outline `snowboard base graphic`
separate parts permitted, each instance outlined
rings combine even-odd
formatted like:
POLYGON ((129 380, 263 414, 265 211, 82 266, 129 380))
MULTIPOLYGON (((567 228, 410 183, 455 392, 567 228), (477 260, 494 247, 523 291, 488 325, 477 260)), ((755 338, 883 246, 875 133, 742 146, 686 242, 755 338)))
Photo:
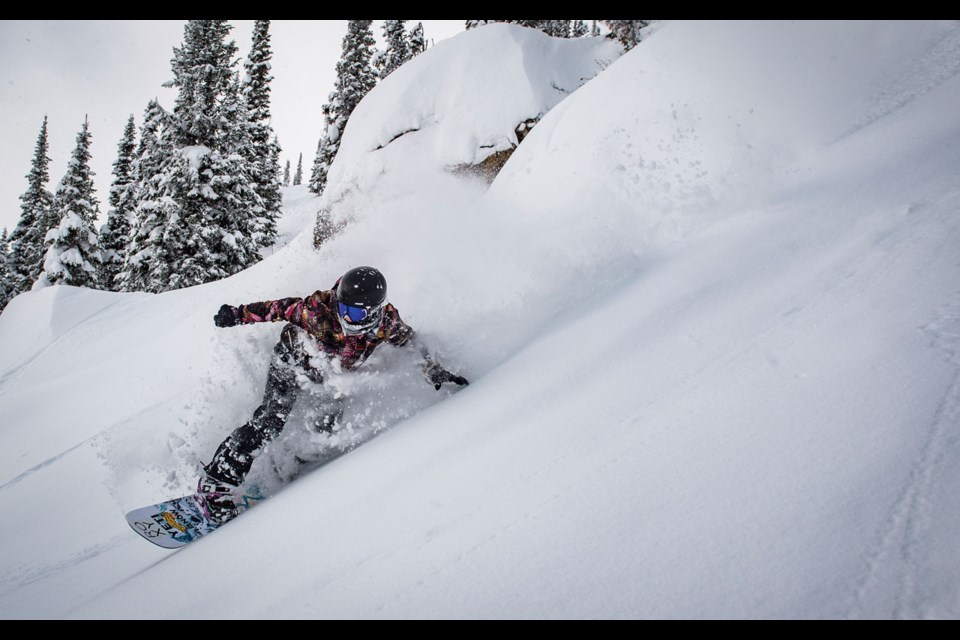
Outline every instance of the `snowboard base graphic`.
MULTIPOLYGON (((133 510, 126 514, 126 520, 133 530, 145 539, 163 548, 176 549, 210 533, 229 521, 217 522, 208 518, 201 494, 191 494, 133 510)), ((251 491, 244 495, 238 505, 238 515, 264 499, 258 491, 251 491)))

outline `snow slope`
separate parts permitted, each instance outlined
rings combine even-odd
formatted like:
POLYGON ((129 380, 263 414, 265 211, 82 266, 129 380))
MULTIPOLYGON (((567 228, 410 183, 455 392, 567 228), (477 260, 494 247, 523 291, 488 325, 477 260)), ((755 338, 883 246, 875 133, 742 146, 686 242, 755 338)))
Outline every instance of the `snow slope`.
MULTIPOLYGON (((526 138, 489 190, 441 171, 427 130, 404 136, 377 152, 388 181, 352 182, 337 201, 353 222, 318 252, 309 248, 310 229, 252 269, 225 281, 163 295, 113 294, 57 287, 20 296, 0 315, 0 504, 8 524, 0 548, 0 615, 7 617, 216 618, 607 617, 959 617, 960 458, 957 428, 960 405, 960 119, 960 30, 956 23, 667 23, 551 110, 526 138), (331 444, 306 430, 314 404, 305 401, 265 460, 283 467, 284 453, 373 440, 303 477, 210 538, 175 554, 151 547, 127 531, 122 512, 189 488, 199 462, 256 406, 278 325, 216 330, 210 320, 217 306, 324 288, 347 267, 368 262, 385 270, 393 302, 449 365, 473 381, 466 390, 433 392, 402 350, 382 351, 356 376, 330 376, 330 387, 349 394, 354 423, 331 444)), ((540 42, 516 27, 482 28, 450 40, 445 56, 500 62, 486 45, 509 35, 525 49, 540 42)), ((386 82, 362 103, 371 121, 389 122, 397 110, 386 82)), ((318 201, 288 192, 287 215, 302 220, 318 201)), ((479 93, 460 116, 485 117, 479 93)), ((348 127, 343 149, 366 144, 348 127)), ((422 65, 440 64, 439 45, 423 56, 422 65)))

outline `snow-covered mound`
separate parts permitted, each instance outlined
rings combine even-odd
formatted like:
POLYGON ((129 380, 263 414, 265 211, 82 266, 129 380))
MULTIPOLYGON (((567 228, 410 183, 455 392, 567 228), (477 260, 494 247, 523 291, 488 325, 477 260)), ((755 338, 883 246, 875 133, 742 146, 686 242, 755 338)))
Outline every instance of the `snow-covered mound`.
MULTIPOLYGON (((8 617, 951 617, 960 617, 960 439, 960 216, 960 27, 955 23, 663 23, 648 39, 546 113, 489 188, 445 171, 439 124, 431 131, 429 108, 397 107, 409 84, 431 77, 457 87, 442 55, 421 56, 417 74, 401 69, 364 101, 369 127, 347 127, 343 148, 357 152, 341 169, 339 199, 324 202, 354 221, 315 252, 309 229, 258 265, 225 281, 155 296, 110 294, 57 287, 20 296, 0 318, 1 508, 10 524, 0 541, 0 615, 8 617), (188 489, 198 462, 258 404, 269 353, 281 325, 216 330, 210 320, 219 304, 311 292, 357 264, 375 264, 388 275, 390 299, 432 348, 473 383, 454 395, 423 384, 403 350, 384 350, 353 376, 334 377, 329 384, 355 399, 354 415, 393 426, 373 441, 310 474, 209 538, 171 556, 127 532, 121 512, 188 489)), ((492 78, 505 72, 496 51, 516 42, 515 65, 553 43, 514 27, 473 30, 451 40, 449 54, 492 78)), ((287 447, 317 445, 302 428, 309 400, 292 419, 287 447)), ((322 203, 291 191, 286 211, 295 217, 322 203)), ((424 80, 420 92, 447 95, 424 80)), ((272 446, 262 462, 282 463, 272 446)), ((557 77, 576 78, 578 61, 557 77)))
POLYGON ((951 25, 932 22, 833 22, 821 24, 756 21, 710 30, 697 22, 670 23, 667 37, 652 37, 552 111, 524 142, 496 180, 492 192, 523 213, 529 227, 557 227, 568 230, 572 239, 583 233, 581 218, 601 219, 604 241, 619 244, 628 229, 627 240, 679 237, 730 212, 762 203, 817 162, 824 146, 852 133, 885 111, 902 106, 957 73, 958 58, 951 25))
POLYGON ((430 176, 417 175, 425 171, 446 171, 462 165, 476 165, 495 152, 513 149, 518 143, 517 126, 537 120, 623 53, 619 44, 604 38, 563 39, 550 37, 537 30, 504 24, 493 24, 478 28, 441 42, 397 69, 370 92, 351 114, 338 155, 331 168, 324 197, 334 215, 343 215, 344 197, 354 190, 383 192, 391 189, 429 188, 430 176))

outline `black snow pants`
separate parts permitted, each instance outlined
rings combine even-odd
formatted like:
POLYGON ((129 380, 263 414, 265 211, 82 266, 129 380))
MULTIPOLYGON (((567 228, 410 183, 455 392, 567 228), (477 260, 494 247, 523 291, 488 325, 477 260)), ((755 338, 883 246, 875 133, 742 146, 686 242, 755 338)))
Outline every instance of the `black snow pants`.
POLYGON ((289 323, 283 330, 279 341, 274 349, 262 403, 255 411, 251 420, 233 431, 217 449, 210 463, 203 468, 210 477, 238 486, 247 475, 255 458, 266 444, 280 434, 300 392, 300 388, 297 380, 298 374, 305 374, 314 382, 322 382, 319 371, 309 366, 307 355, 300 340, 300 329, 289 323))

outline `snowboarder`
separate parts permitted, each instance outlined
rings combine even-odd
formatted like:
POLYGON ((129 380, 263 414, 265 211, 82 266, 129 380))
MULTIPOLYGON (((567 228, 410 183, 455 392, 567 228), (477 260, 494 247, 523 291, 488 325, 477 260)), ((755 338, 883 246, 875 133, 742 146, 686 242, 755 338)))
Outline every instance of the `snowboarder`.
MULTIPOLYGON (((224 327, 261 322, 287 321, 273 353, 262 404, 255 411, 251 420, 233 431, 218 448, 198 482, 198 493, 202 494, 211 517, 216 521, 227 521, 237 513, 234 497, 262 447, 280 433, 300 391, 297 379, 299 373, 316 383, 322 382, 321 372, 309 364, 310 357, 302 341, 311 340, 327 357, 339 359, 342 369, 349 370, 360 366, 383 341, 398 347, 409 346, 414 342, 414 330, 402 321, 395 307, 386 302, 386 280, 377 269, 365 266, 351 269, 338 279, 331 290, 319 290, 304 299, 294 297, 235 306, 223 304, 213 319, 217 327, 224 327)), ((468 385, 467 380, 444 369, 421 346, 423 376, 439 390, 444 382, 468 385)), ((320 428, 331 432, 339 415, 327 415, 322 422, 320 428)))

